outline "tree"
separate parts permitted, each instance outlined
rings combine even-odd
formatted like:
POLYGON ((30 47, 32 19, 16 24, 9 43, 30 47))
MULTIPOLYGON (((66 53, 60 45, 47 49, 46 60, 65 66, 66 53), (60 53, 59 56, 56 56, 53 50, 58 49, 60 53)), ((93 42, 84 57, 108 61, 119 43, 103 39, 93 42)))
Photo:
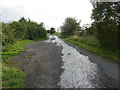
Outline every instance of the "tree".
POLYGON ((56 32, 55 30, 56 29, 52 27, 50 30, 50 34, 52 34, 56 32))
POLYGON ((47 30, 47 33, 50 33, 50 30, 47 30))
POLYGON ((67 37, 74 34, 74 32, 77 30, 76 27, 77 29, 79 24, 75 18, 68 17, 67 19, 66 17, 64 24, 60 27, 62 36, 65 37, 67 37))
POLYGON ((52 27, 52 28, 49 29, 51 30, 47 30, 47 34, 48 33, 52 34, 56 32, 55 30, 56 29, 52 27))
MULTIPOLYGON (((120 28, 118 28, 120 25, 120 11, 119 13, 120 7, 120 2, 96 2, 98 3, 94 3, 94 7, 92 15, 92 19, 94 19, 95 20, 94 25, 95 23, 96 35, 96 36, 100 43, 102 47, 105 47, 113 49, 118 49, 118 47, 120 47, 118 44, 118 33, 120 32, 120 28)), ((120 41, 120 38, 119 39, 120 41)))
POLYGON ((95 34, 95 31, 93 27, 94 27, 94 23, 90 24, 92 25, 88 24, 84 24, 83 26, 84 34, 88 36, 91 36, 95 34))

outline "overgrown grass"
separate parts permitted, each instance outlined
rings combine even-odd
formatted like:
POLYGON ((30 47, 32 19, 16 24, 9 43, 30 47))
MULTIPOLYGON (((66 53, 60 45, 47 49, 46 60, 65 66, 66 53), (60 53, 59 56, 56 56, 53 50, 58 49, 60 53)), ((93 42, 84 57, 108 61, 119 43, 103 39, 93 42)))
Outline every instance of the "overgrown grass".
POLYGON ((11 45, 8 45, 4 47, 3 48, 4 51, 2 52, 0 52, 1 55, 0 56, 2 55, 2 84, 3 88, 24 88, 24 79, 25 75, 22 71, 17 69, 13 67, 11 67, 10 58, 12 56, 19 54, 19 52, 24 51, 24 48, 23 47, 28 44, 34 41, 31 40, 28 40, 24 41, 15 41, 17 42, 11 45))
POLYGON ((25 74, 21 71, 15 68, 11 67, 3 66, 3 72, 2 70, 3 74, 2 72, 3 83, 2 84, 3 88, 24 88, 25 87, 24 84, 24 80, 25 74))
POLYGON ((70 38, 66 38, 65 40, 76 45, 89 51, 93 53, 97 54, 110 60, 114 62, 120 63, 120 60, 118 60, 118 53, 120 53, 120 51, 116 50, 118 51, 114 51, 106 48, 100 48, 99 42, 93 37, 88 37, 84 38, 80 37, 81 38, 68 37, 70 38))
POLYGON ((18 54, 19 52, 24 51, 23 45, 24 46, 32 42, 32 40, 27 40, 25 41, 17 41, 13 44, 8 45, 3 47, 3 52, 0 52, 1 55, 2 53, 2 59, 4 60, 10 58, 10 57, 18 54))

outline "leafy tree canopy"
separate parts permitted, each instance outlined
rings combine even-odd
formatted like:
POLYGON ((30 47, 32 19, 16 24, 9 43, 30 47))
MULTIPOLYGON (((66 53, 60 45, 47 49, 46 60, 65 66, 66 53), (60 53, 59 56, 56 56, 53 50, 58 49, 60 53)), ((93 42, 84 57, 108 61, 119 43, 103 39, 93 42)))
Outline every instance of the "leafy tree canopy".
POLYGON ((66 37, 70 35, 73 35, 76 30, 78 30, 79 25, 79 21, 78 23, 77 20, 74 18, 69 17, 67 18, 66 18, 62 26, 61 27, 61 33, 63 37, 66 37))

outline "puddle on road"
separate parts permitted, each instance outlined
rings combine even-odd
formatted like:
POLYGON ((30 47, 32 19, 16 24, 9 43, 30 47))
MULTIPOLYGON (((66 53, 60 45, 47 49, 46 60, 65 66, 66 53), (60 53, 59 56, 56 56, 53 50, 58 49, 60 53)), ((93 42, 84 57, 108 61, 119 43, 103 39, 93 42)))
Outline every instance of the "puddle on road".
POLYGON ((63 55, 62 57, 63 65, 61 68, 65 69, 64 70, 60 77, 60 82, 58 82, 58 85, 62 88, 97 88, 95 87, 102 88, 100 87, 104 88, 106 86, 99 86, 98 83, 100 83, 97 77, 99 76, 98 73, 98 68, 97 64, 93 63, 89 60, 89 57, 81 54, 74 48, 68 45, 62 40, 60 39, 56 36, 55 35, 55 40, 51 40, 49 39, 44 42, 56 43, 57 46, 61 46, 63 47, 62 51, 63 55), (93 80, 94 82, 94 83, 92 82, 93 80))

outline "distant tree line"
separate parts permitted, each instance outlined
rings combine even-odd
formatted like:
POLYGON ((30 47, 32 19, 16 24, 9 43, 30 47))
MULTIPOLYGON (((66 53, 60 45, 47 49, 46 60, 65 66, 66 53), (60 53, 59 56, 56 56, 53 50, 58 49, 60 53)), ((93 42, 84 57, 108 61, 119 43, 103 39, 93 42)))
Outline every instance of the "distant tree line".
POLYGON ((46 31, 44 27, 43 23, 41 23, 39 24, 35 22, 30 20, 30 19, 28 20, 23 17, 18 21, 14 21, 10 23, 2 23, 2 32, 0 32, 0 33, 2 36, 2 45, 4 46, 10 43, 14 43, 15 41, 22 40, 28 40, 28 39, 32 40, 40 38, 46 38, 47 34, 46 35, 46 31))

